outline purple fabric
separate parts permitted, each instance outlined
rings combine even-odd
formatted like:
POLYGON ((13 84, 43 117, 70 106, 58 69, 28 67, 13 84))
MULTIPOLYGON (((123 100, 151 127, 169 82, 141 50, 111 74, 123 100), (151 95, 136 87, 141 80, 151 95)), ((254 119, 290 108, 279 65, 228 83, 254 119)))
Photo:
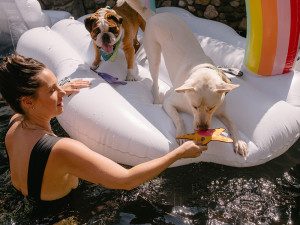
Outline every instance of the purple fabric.
POLYGON ((118 78, 112 76, 106 73, 99 72, 95 70, 92 70, 95 72, 100 76, 107 82, 110 84, 120 84, 124 85, 128 83, 124 81, 119 81, 118 78))

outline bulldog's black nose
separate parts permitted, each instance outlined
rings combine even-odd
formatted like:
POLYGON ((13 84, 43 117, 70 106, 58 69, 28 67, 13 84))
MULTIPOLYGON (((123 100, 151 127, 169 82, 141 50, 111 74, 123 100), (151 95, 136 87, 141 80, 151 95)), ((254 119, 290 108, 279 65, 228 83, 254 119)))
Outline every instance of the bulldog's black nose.
POLYGON ((108 33, 104 33, 102 36, 102 40, 104 44, 109 44, 110 42, 110 37, 108 33))

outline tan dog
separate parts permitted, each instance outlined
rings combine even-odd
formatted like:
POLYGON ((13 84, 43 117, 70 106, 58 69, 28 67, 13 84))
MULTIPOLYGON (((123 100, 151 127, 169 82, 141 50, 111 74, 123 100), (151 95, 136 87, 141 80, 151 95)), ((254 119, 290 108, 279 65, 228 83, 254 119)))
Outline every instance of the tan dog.
MULTIPOLYGON (((161 52, 164 57, 165 62, 168 73, 173 86, 167 94, 162 103, 165 111, 172 119, 176 127, 176 136, 186 134, 185 126, 183 121, 178 112, 181 111, 192 114, 194 119, 193 125, 195 130, 206 130, 210 127, 212 116, 215 115, 220 119, 227 128, 234 142, 234 151, 245 157, 247 154, 247 144, 242 140, 236 127, 226 114, 225 109, 225 94, 239 86, 225 82, 220 75, 220 71, 215 67, 213 62, 205 53, 189 27, 182 18, 170 13, 163 13, 155 14, 144 6, 140 0, 125 0, 129 5, 143 16, 147 24, 143 38, 143 43, 149 63, 149 68, 153 81, 154 103, 160 103, 158 81, 161 52)), ((123 0, 119 0, 117 4, 122 4, 123 0)))
POLYGON ((95 58, 92 64, 91 68, 96 69, 99 65, 101 60, 101 52, 102 54, 103 58, 109 57, 116 51, 118 47, 123 48, 126 57, 128 70, 126 80, 132 81, 136 79, 134 72, 134 67, 135 53, 138 49, 140 45, 137 39, 137 32, 140 27, 144 32, 145 26, 145 20, 134 10, 127 4, 124 4, 120 7, 115 6, 113 9, 107 8, 101 8, 95 13, 91 15, 84 20, 86 29, 89 31, 91 36, 93 40, 93 45, 95 53, 95 58))

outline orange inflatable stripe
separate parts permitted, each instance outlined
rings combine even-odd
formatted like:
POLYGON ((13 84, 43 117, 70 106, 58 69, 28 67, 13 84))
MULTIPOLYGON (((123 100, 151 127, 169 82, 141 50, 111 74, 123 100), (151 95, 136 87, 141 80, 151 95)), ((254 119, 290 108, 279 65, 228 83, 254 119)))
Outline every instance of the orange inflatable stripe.
POLYGON ((273 67, 276 54, 277 43, 278 25, 277 20, 278 22, 277 9, 277 1, 275 0, 270 0, 266 1, 262 1, 261 3, 262 11, 262 20, 263 24, 262 41, 261 55, 261 59, 259 63, 258 74, 266 76, 272 74, 273 67))

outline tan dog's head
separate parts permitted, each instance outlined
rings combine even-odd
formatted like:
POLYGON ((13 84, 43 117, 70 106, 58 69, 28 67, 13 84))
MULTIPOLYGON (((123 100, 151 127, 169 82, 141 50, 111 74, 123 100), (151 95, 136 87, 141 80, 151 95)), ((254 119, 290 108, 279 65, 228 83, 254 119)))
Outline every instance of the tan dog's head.
MULTIPOLYGON (((215 111, 221 106, 225 99, 225 94, 239 86, 234 84, 225 83, 217 74, 217 72, 211 69, 206 69, 202 68, 202 69, 194 71, 188 80, 181 86, 174 91, 185 94, 188 100, 188 103, 193 113, 194 120, 193 125, 195 130, 207 130, 210 126, 212 117, 215 111), (216 73, 212 77, 212 73, 216 73)), ((219 110, 224 110, 220 108, 219 110)))
POLYGON ((101 8, 95 13, 91 15, 84 20, 86 29, 90 32, 90 34, 96 45, 100 48, 105 52, 109 54, 113 52, 114 47, 121 37, 123 31, 121 25, 123 20, 122 17, 117 14, 114 10, 105 8, 101 8))

